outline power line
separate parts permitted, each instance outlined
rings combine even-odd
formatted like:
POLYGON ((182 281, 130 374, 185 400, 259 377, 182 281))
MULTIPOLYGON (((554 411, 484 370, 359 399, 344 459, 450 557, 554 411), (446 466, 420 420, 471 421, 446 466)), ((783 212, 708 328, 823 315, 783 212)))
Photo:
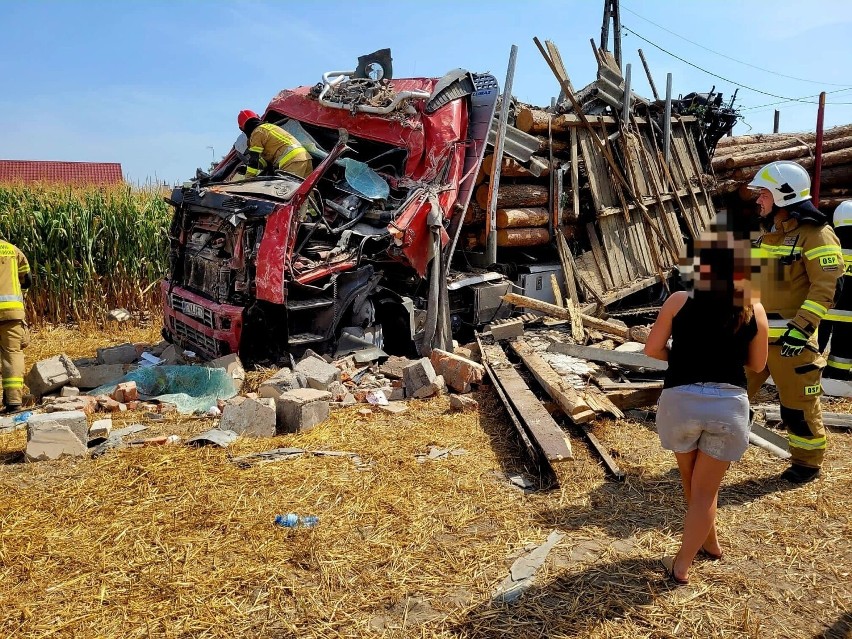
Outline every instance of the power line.
MULTIPOLYGON (((758 105, 742 107, 741 110, 752 110, 775 106, 789 102, 788 100, 785 100, 776 102, 758 105)), ((852 86, 851 88, 840 89, 826 92, 826 94, 834 94, 852 90, 852 86)), ((810 98, 818 98, 820 94, 813 94, 815 95, 803 96, 797 100, 804 101, 810 98)), ((833 102, 828 104, 850 104, 846 102, 833 102)), ((806 102, 809 104, 813 104, 813 102, 806 102)))
MULTIPOLYGON (((771 97, 777 98, 784 102, 801 102, 813 104, 817 104, 817 102, 810 101, 803 99, 784 96, 758 89, 730 79, 710 71, 679 56, 667 50, 639 34, 626 26, 622 25, 623 29, 672 57, 682 62, 707 74, 739 87, 748 90, 771 97)), ((833 103, 836 104, 847 104, 845 103, 833 103)))
POLYGON ((760 67, 752 64, 732 57, 723 53, 716 51, 687 38, 649 19, 622 5, 623 9, 637 17, 693 45, 727 59, 738 63, 761 71, 767 73, 781 77, 798 81, 826 86, 836 86, 852 88, 849 84, 841 84, 837 83, 823 82, 791 76, 760 67))

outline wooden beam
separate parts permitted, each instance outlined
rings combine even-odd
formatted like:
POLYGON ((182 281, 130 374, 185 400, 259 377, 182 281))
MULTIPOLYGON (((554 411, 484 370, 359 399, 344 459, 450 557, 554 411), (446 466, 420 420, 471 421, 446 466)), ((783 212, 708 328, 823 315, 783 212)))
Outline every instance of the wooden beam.
POLYGON ((607 392, 607 397, 611 401, 623 411, 631 409, 654 405, 657 403, 662 390, 661 388, 646 388, 648 389, 624 390, 607 392))
MULTIPOLYGON (((501 297, 505 301, 513 305, 534 310, 558 319, 571 321, 571 310, 545 302, 536 299, 513 293, 508 293, 501 297)), ((611 334, 626 340, 631 340, 631 333, 629 328, 588 315, 582 314, 580 316, 583 326, 611 334)))
POLYGON ((592 432, 590 427, 586 424, 581 424, 580 427, 592 447, 596 451, 607 468, 614 478, 620 481, 625 478, 625 474, 618 465, 606 449, 592 432))
MULTIPOLYGON (((839 428, 852 429, 852 414, 822 411, 822 418, 824 425, 839 428)), ((781 422, 780 407, 773 405, 762 404, 751 407, 757 412, 762 412, 765 416, 766 422, 781 422)))
POLYGON ((483 359, 488 365, 503 389, 509 401, 523 420, 527 431, 547 460, 552 463, 565 461, 573 458, 570 441, 565 433, 547 412, 538 398, 529 388, 524 380, 507 359, 503 349, 496 345, 482 345, 483 359))
POLYGON ((547 393, 559 406, 566 415, 576 424, 585 423, 595 418, 595 413, 573 387, 564 382, 562 376, 555 371, 552 366, 537 353, 534 348, 521 338, 516 338, 510 344, 511 348, 521 359, 524 364, 547 393))
POLYGON ((555 273, 551 273, 550 280, 551 278, 551 285, 554 296, 555 301, 557 306, 561 307, 565 307, 565 305, 562 297, 562 293, 555 273))
POLYGON ((594 347, 581 346, 559 342, 554 342, 548 347, 547 351, 559 353, 587 360, 661 371, 667 370, 667 362, 655 359, 641 353, 625 352, 610 350, 594 347))

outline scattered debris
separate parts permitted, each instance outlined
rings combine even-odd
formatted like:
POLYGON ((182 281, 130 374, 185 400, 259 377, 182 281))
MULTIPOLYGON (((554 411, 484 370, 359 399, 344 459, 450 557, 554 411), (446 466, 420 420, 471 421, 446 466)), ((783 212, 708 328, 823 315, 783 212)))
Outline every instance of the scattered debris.
POLYGON ((90 439, 95 439, 108 438, 112 430, 113 423, 111 418, 104 419, 95 420, 89 428, 88 435, 90 439))
POLYGON ((313 451, 300 448, 291 447, 289 448, 279 448, 266 451, 248 454, 239 457, 231 458, 232 463, 243 468, 247 468, 257 464, 263 464, 280 461, 287 461, 299 458, 305 455, 336 457, 345 457, 351 460, 356 467, 360 469, 369 467, 369 464, 365 464, 359 455, 353 452, 321 450, 313 451))
POLYGON ((65 355, 61 354, 35 363, 25 377, 25 382, 31 394, 35 396, 40 397, 69 384, 78 385, 81 380, 80 373, 72 360, 65 355))
POLYGON ((332 395, 327 391, 310 388, 292 390, 281 394, 275 401, 277 412, 277 419, 282 432, 291 433, 303 432, 326 420, 329 415, 329 401, 332 395))
POLYGON ((507 478, 511 483, 517 486, 526 491, 531 491, 536 489, 536 484, 534 483, 524 476, 519 474, 515 474, 513 475, 509 475, 507 478))
POLYGON ((504 580, 495 590, 492 596, 492 601, 503 603, 510 603, 516 600, 533 584, 537 570, 542 566, 547 556, 553 548, 565 535, 556 531, 552 531, 544 543, 515 560, 510 569, 508 575, 504 580))
POLYGON ((186 442, 187 445, 194 446, 200 446, 213 445, 221 448, 225 448, 238 439, 239 434, 232 430, 227 430, 214 428, 189 438, 186 442))
POLYGON ((426 453, 417 453, 415 457, 419 463, 423 463, 427 461, 432 461, 436 460, 447 459, 451 456, 459 456, 467 454, 467 450, 460 448, 448 449, 432 445, 426 453))
POLYGON ((477 401, 471 397, 460 395, 451 394, 449 398, 450 402, 450 410, 460 412, 477 410, 479 405, 477 401))
POLYGON ((382 406, 379 406, 379 409, 384 412, 389 413, 393 415, 398 415, 404 413, 408 410, 408 407, 404 404, 400 402, 397 402, 382 406))
POLYGON ((443 377, 449 387, 460 393, 469 393, 473 385, 481 384, 485 371, 482 365, 461 356, 438 349, 433 349, 430 355, 430 360, 436 372, 443 377))

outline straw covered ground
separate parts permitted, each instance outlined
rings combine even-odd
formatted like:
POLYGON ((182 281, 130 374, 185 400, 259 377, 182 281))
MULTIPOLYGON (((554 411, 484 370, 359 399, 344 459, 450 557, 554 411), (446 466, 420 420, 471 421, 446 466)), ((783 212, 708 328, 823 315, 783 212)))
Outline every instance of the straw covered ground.
MULTIPOLYGON (((227 450, 178 446, 123 449, 97 459, 21 464, 25 433, 0 434, 0 637, 500 637, 852 637, 852 555, 849 496, 852 492, 852 433, 832 431, 826 475, 809 486, 793 488, 774 479, 784 465, 754 446, 726 477, 720 501, 719 524, 726 555, 720 563, 697 563, 690 586, 674 588, 664 578, 657 559, 675 550, 684 506, 673 458, 660 449, 651 425, 632 421, 599 422, 594 429, 629 475, 623 484, 609 480, 578 434, 572 432, 575 460, 561 465, 559 490, 525 493, 508 482, 505 475, 524 471, 524 461, 493 393, 486 388, 479 391, 480 413, 450 414, 447 399, 411 403, 402 417, 343 410, 309 433, 270 440, 242 439, 227 450), (552 529, 564 533, 526 595, 515 604, 491 604, 490 596, 520 552, 543 542, 552 529), (311 456, 239 469, 228 457, 283 446, 356 452, 368 468, 360 468, 347 458, 311 456), (309 530, 275 528, 274 515, 289 512, 319 515, 319 526, 309 530), (467 451, 448 459, 419 463, 414 456, 434 445, 467 451)), ((65 328, 38 333, 28 354, 30 360, 63 351, 76 357, 107 343, 155 340, 156 330, 126 329, 84 335, 65 328)), ((149 434, 191 434, 211 427, 211 420, 176 418, 150 425, 149 434)), ((116 426, 141 420, 137 413, 117 417, 116 426)))

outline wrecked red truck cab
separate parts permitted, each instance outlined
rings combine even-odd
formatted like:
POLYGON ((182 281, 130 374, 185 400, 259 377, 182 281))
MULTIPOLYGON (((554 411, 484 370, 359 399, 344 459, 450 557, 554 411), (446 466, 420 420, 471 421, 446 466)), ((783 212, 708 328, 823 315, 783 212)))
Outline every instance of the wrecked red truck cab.
POLYGON ((238 143, 213 172, 175 189, 169 199, 173 208, 169 278, 163 282, 164 336, 183 348, 211 358, 235 352, 249 362, 278 361, 310 348, 321 353, 375 347, 388 353, 409 354, 446 343, 451 323, 445 281, 464 211, 471 196, 497 98, 497 84, 492 76, 456 70, 443 77, 393 80, 355 77, 353 72, 324 74, 322 84, 280 92, 270 103, 261 119, 277 124, 297 137, 313 158, 313 171, 304 179, 284 173, 239 180, 245 157, 238 143))

